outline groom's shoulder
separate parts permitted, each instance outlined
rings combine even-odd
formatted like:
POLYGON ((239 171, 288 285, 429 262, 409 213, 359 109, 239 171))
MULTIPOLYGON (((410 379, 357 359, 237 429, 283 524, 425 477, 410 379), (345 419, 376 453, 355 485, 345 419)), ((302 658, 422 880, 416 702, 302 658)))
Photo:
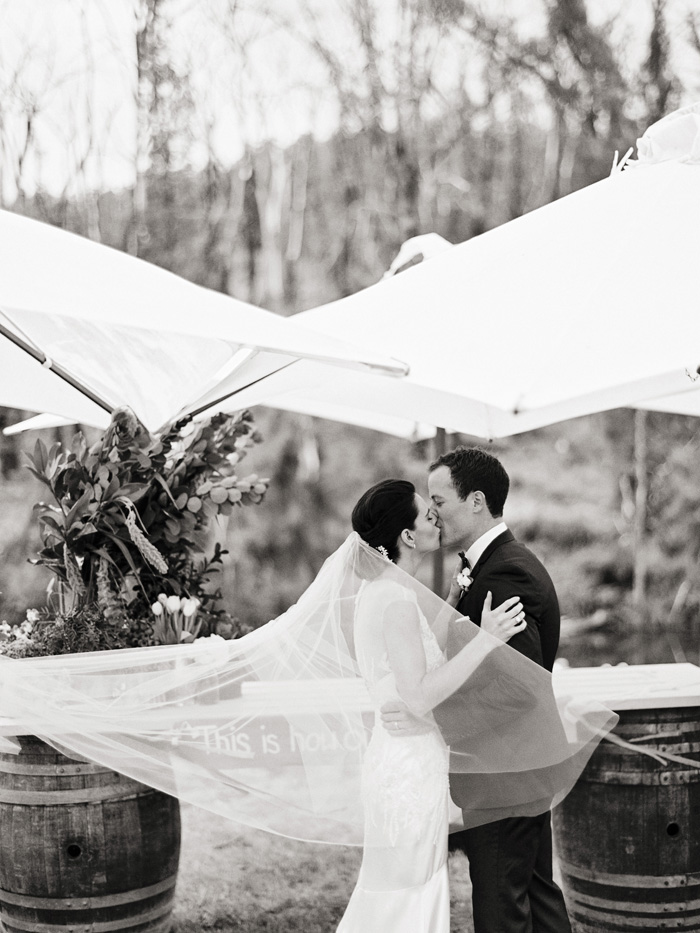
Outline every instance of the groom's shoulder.
POLYGON ((498 546, 493 552, 492 559, 494 565, 500 565, 509 566, 514 569, 519 568, 524 571, 538 576, 543 575, 548 578, 549 574, 540 558, 526 545, 512 535, 498 546))

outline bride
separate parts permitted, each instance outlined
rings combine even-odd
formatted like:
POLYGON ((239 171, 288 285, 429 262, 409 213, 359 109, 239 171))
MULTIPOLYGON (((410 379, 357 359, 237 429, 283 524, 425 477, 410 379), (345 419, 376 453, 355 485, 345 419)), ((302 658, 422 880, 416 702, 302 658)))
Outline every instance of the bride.
MULTIPOLYGON (((365 755, 362 780, 365 827, 365 844, 359 879, 337 933, 414 930, 435 933, 449 930, 449 894, 447 869, 448 797, 448 750, 430 712, 465 682, 480 660, 493 648, 493 641, 476 639, 447 663, 443 654, 447 635, 446 619, 431 629, 411 589, 380 574, 366 584, 357 600, 354 639, 359 669, 367 685, 378 718, 365 755), (387 699, 401 698, 415 714, 425 717, 425 732, 413 737, 390 737, 380 723, 378 712, 387 699)), ((387 480, 366 491, 352 513, 352 526, 361 538, 412 577, 425 554, 438 548, 438 529, 431 521, 428 507, 409 481, 387 480)), ((523 607, 515 596, 492 612, 488 596, 481 620, 481 629, 505 641, 525 626, 523 607)))
POLYGON ((513 598, 494 610, 486 603, 480 629, 448 604, 425 587, 414 576, 421 556, 437 547, 437 530, 429 520, 427 506, 409 482, 388 479, 364 493, 353 512, 353 532, 326 561, 310 586, 286 613, 240 639, 226 641, 213 635, 195 643, 21 659, 0 656, 0 756, 25 754, 20 737, 32 733, 70 757, 89 760, 239 823, 303 840, 363 847, 363 860, 357 885, 340 925, 339 933, 446 932, 449 928, 449 897, 446 866, 448 819, 448 773, 469 773, 474 807, 463 809, 465 824, 478 825, 508 816, 541 814, 560 801, 573 786, 601 737, 615 725, 616 715, 596 702, 554 695, 550 674, 505 644, 523 625, 521 604, 513 598), (424 720, 423 734, 393 737, 380 725, 376 712, 387 699, 399 697, 424 720), (462 651, 446 662, 442 649, 452 627, 458 626, 462 651), (430 711, 440 706, 440 732, 430 711))

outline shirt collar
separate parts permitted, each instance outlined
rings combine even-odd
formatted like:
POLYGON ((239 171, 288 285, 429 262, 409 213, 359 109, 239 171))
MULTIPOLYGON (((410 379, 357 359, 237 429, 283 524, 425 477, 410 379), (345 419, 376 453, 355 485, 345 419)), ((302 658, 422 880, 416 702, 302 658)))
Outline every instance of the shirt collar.
POLYGON ((501 522, 490 529, 480 536, 470 547, 466 552, 466 557, 469 563, 469 567, 473 569, 476 564, 490 543, 507 530, 507 526, 505 522, 501 522))

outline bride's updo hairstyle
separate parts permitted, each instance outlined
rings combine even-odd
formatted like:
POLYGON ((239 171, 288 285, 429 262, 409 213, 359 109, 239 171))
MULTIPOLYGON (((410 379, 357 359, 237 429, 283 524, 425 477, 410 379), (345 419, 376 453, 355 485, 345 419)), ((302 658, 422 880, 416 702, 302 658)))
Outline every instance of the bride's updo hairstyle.
POLYGON ((352 514, 352 527, 366 543, 375 548, 384 548, 392 562, 399 557, 398 539, 403 529, 413 529, 418 515, 418 508, 415 502, 415 487, 411 482, 404 480, 389 479, 376 484, 365 492, 354 507, 352 514))

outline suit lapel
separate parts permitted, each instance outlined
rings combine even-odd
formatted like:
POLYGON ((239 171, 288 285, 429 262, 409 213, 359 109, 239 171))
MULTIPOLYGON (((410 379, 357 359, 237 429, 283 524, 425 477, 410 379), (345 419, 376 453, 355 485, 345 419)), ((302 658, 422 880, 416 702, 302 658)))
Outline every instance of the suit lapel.
MULTIPOLYGON (((457 610, 460 614, 469 616, 473 623, 480 626, 480 615, 483 604, 483 593, 480 600, 476 598, 474 583, 462 597, 457 606, 457 610)), ((505 530, 488 545, 471 571, 472 580, 475 581, 479 572, 495 551, 502 545, 516 540, 510 529, 505 530)), ((452 657, 457 650, 452 645, 448 650, 448 656, 452 657)))
POLYGON ((472 578, 475 578, 479 571, 488 560, 495 550, 503 544, 511 542, 515 540, 514 536, 510 530, 506 529, 488 545, 471 571, 472 578))

